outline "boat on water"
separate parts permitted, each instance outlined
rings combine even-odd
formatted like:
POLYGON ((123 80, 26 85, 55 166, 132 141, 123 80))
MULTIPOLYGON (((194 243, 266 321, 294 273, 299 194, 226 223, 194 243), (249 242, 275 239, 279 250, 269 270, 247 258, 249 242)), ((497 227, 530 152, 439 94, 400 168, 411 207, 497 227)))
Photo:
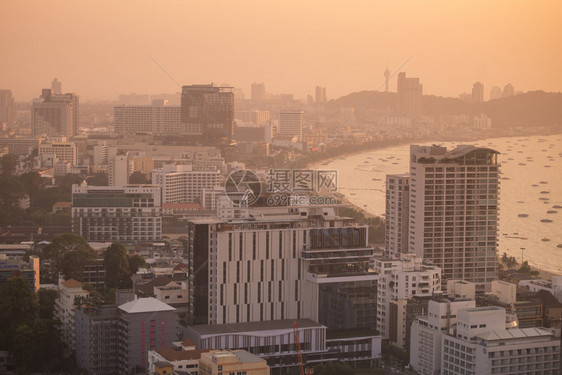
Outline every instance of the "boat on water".
POLYGON ((520 204, 525 203, 524 201, 518 201, 516 202, 520 204))
POLYGON ((554 214, 558 212, 557 210, 549 210, 545 213, 550 214, 554 214))
POLYGON ((548 182, 546 181, 539 181, 539 184, 548 184, 548 182))
POLYGON ((546 197, 542 197, 540 198, 538 198, 540 199, 538 200, 547 201, 550 199, 546 197))
POLYGON ((548 165, 544 165, 545 168, 549 168, 552 166, 548 165))
POLYGON ((541 191, 540 194, 548 194, 551 192, 547 191, 541 191))
POLYGON ((558 209, 562 209, 562 205, 555 204, 557 205, 553 205, 552 208, 558 209))
POLYGON ((528 217, 529 215, 524 213, 520 213, 519 215, 518 213, 518 217, 528 217))
POLYGON ((547 238, 543 238, 542 237, 541 241, 547 242, 551 240, 547 238))
POLYGON ((540 221, 544 223, 550 223, 554 221, 550 219, 549 219, 541 219, 540 221))
POLYGON ((371 180, 376 181, 381 181, 381 179, 379 178, 374 178, 371 180))
POLYGON ((518 165, 524 166, 527 164, 523 163, 519 163, 518 165))
POLYGON ((562 248, 562 244, 558 244, 557 246, 558 248, 562 248))
POLYGON ((540 185, 536 184, 531 185, 534 187, 538 187, 540 185))

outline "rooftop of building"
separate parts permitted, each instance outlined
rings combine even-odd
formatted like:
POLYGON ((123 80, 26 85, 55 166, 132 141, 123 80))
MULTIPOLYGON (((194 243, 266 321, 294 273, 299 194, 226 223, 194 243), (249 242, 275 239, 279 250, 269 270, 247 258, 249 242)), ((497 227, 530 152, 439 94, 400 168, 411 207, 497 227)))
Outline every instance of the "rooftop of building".
POLYGON ((159 354, 164 358, 169 361, 197 360, 201 358, 201 354, 208 352, 212 349, 183 350, 175 350, 168 346, 163 346, 155 351, 159 354))
POLYGON ((545 337, 550 336, 554 336, 552 332, 545 329, 532 327, 532 328, 511 329, 507 330, 503 329, 499 329, 483 333, 476 335, 477 338, 488 341, 503 340, 515 339, 522 338, 545 337))
POLYGON ((152 297, 148 297, 146 298, 139 298, 121 305, 117 308, 130 314, 137 313, 153 312, 172 311, 177 310, 173 307, 152 297))
POLYGON ((74 279, 69 279, 65 281, 60 284, 66 288, 82 288, 83 284, 80 282, 74 279))
POLYGON ((232 334, 248 332, 268 331, 277 330, 292 330, 295 321, 300 329, 309 328, 326 328, 325 326, 310 319, 299 319, 295 320, 288 319, 284 320, 265 321, 255 322, 222 324, 198 325, 188 327, 202 336, 209 335, 217 335, 232 334))

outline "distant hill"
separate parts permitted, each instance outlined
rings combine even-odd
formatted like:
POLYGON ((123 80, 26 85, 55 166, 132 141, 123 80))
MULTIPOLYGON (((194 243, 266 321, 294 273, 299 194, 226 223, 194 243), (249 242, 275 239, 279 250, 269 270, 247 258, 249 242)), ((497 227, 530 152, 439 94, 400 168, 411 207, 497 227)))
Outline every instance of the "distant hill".
MULTIPOLYGON (((562 93, 549 93, 542 91, 533 91, 506 98, 501 98, 482 103, 474 103, 455 98, 423 95, 423 114, 427 116, 448 115, 459 115, 464 114, 473 116, 484 113, 492 118, 493 127, 497 128, 518 126, 529 127, 541 126, 562 125, 562 93)), ((359 107, 373 92, 363 91, 350 94, 328 102, 326 106, 330 109, 337 109, 341 107, 359 107)), ((369 102, 366 108, 383 110, 389 108, 395 111, 396 105, 396 94, 380 92, 369 102)))

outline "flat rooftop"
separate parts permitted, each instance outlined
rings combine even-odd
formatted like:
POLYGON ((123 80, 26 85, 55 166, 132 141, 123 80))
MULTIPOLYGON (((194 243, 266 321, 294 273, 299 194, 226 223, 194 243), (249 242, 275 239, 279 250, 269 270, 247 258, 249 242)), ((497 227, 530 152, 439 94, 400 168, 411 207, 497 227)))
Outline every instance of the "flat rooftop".
MULTIPOLYGON (((221 324, 211 325, 198 325, 190 326, 190 328, 201 336, 212 335, 237 334, 237 333, 252 332, 293 329, 293 324, 296 320, 287 319, 285 320, 279 320, 258 322, 240 323, 221 324)), ((308 328, 326 328, 325 326, 310 319, 298 319, 296 321, 299 329, 308 328)))

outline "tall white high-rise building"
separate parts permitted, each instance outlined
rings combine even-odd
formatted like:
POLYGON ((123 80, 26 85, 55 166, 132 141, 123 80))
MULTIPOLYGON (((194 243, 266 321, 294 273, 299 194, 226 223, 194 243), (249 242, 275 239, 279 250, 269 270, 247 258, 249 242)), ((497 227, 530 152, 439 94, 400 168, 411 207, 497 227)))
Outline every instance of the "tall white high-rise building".
POLYGON ((409 208, 409 175, 404 174, 398 175, 386 175, 386 204, 385 227, 385 251, 388 256, 392 258, 398 258, 403 254, 408 253, 408 232, 409 222, 408 218, 409 208))
POLYGON ((280 114, 278 134, 282 135, 297 136, 299 141, 302 140, 303 117, 304 111, 300 110, 287 110, 285 111, 281 111, 280 114))
POLYGON ((379 273, 379 280, 377 288, 377 329, 384 338, 389 338, 390 326, 390 302, 402 299, 407 299, 414 296, 421 297, 431 297, 436 293, 441 291, 441 272, 440 268, 432 265, 424 264, 422 259, 413 254, 403 254, 400 259, 390 259, 384 258, 375 260, 375 271, 379 273))
POLYGON ((128 184, 129 168, 129 160, 128 153, 124 154, 121 154, 110 157, 109 161, 108 170, 108 186, 123 186, 128 184))
POLYGON ((414 253, 441 268, 443 275, 443 285, 449 280, 454 279, 470 281, 476 283, 476 292, 480 294, 491 289, 491 282, 497 278, 496 272, 498 233, 499 165, 497 157, 498 152, 492 149, 463 145, 449 151, 445 147, 411 145, 410 151, 409 248, 409 253, 414 253))

